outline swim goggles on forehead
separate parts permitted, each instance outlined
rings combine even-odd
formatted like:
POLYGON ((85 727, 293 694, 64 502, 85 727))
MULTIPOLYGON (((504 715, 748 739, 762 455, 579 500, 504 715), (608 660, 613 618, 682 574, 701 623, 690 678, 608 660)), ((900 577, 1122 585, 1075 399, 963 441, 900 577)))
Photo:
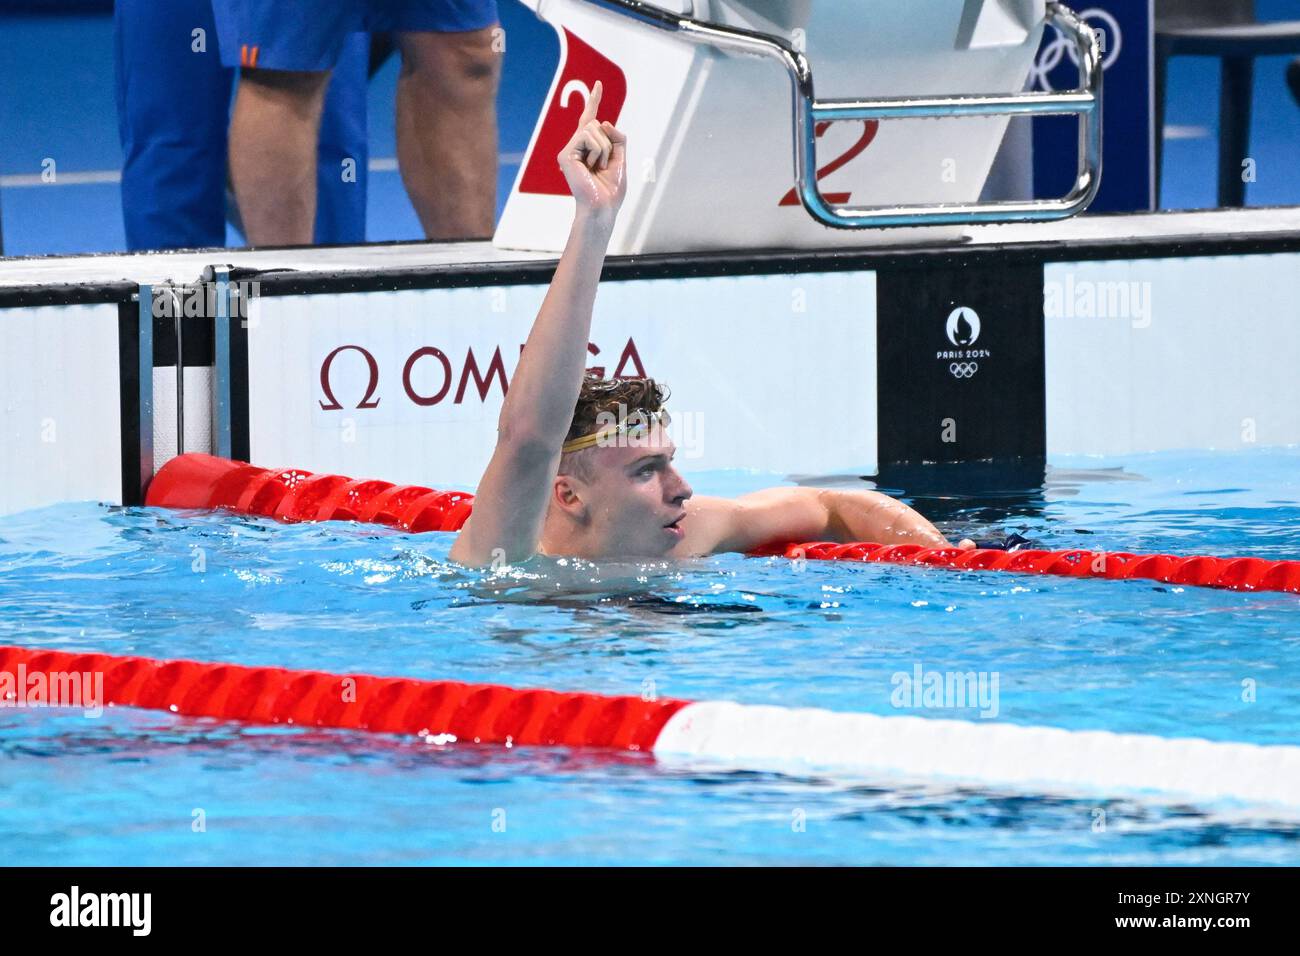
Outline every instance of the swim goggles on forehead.
POLYGON ((634 412, 621 422, 603 427, 590 434, 572 439, 562 445, 562 452, 566 453, 580 450, 600 444, 606 443, 619 436, 639 436, 648 432, 651 427, 657 424, 662 428, 666 428, 671 420, 666 408, 653 412, 634 412))

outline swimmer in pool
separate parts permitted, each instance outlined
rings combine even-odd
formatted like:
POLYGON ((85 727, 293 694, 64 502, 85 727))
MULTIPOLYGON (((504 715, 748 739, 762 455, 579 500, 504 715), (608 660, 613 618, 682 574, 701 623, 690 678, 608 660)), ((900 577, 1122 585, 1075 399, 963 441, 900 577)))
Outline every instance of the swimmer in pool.
MULTIPOLYGON (((477 489, 473 512, 451 547, 449 558, 466 565, 516 564, 539 554, 601 560, 692 558, 722 552, 749 552, 769 543, 819 540, 909 543, 942 548, 950 544, 930 522, 903 503, 875 491, 777 487, 731 499, 697 496, 674 466, 663 387, 650 378, 603 380, 584 372, 594 303, 606 249, 626 190, 626 136, 609 122, 596 120, 603 87, 597 81, 574 134, 557 158, 577 205, 569 238, 523 351, 500 414, 496 447, 477 489)), ((965 539, 957 547, 976 547, 965 539)))

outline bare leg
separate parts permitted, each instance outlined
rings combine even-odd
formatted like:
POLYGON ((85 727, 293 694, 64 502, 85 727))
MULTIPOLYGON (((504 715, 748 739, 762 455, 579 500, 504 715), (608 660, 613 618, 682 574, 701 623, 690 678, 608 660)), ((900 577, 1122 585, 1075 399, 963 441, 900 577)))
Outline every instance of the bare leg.
POLYGON ((493 234, 495 220, 498 141, 495 102, 500 73, 501 54, 493 50, 493 28, 457 33, 407 32, 396 35, 403 59, 397 94, 397 152, 403 181, 428 239, 488 238, 493 234))
POLYGON ((305 245, 313 241, 316 200, 316 168, 321 111, 330 74, 326 72, 294 72, 244 68, 241 74, 230 130, 229 163, 246 237, 252 246, 305 245))

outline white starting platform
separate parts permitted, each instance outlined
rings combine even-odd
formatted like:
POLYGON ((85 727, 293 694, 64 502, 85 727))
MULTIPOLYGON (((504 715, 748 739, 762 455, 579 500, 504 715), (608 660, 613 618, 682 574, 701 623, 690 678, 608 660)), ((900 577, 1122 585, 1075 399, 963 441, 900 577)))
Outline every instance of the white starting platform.
POLYGON ((921 0, 906 4, 701 0, 653 6, 628 0, 527 0, 562 36, 562 61, 494 241, 0 259, 0 514, 80 498, 135 505, 158 466, 182 450, 450 489, 474 487, 492 451, 500 408, 572 217, 573 201, 555 190, 554 154, 597 78, 608 90, 601 111, 629 133, 632 181, 596 302, 588 365, 612 376, 650 375, 669 385, 679 464, 685 472, 746 467, 801 481, 930 463, 1006 462, 1040 470, 1055 457, 1297 444, 1300 430, 1300 208, 1079 217, 1099 179, 1099 63, 1092 34, 1065 7, 1036 0, 921 0), (1067 197, 983 202, 984 184, 1009 115, 1077 114, 1080 130, 1077 178, 1067 197), (1076 42, 1081 86, 1065 93, 1021 93, 1042 30, 1052 27, 1076 42))
POLYGON ((561 61, 493 241, 502 248, 562 251, 572 199, 554 158, 574 131, 596 81, 605 89, 598 118, 613 121, 629 138, 628 194, 610 252, 624 254, 744 248, 819 248, 908 241, 908 236, 855 233, 854 227, 1062 218, 1082 210, 1094 195, 1100 174, 1100 59, 1091 30, 1065 8, 1039 0, 914 0, 904 3, 832 3, 820 0, 668 0, 653 4, 623 0, 523 0, 557 31, 561 61), (1011 115, 1080 114, 1081 137, 1078 178, 1072 194, 1057 201, 978 203, 1011 115), (1081 69, 1080 89, 1058 93, 1022 93, 1048 23, 1074 40, 1081 69))

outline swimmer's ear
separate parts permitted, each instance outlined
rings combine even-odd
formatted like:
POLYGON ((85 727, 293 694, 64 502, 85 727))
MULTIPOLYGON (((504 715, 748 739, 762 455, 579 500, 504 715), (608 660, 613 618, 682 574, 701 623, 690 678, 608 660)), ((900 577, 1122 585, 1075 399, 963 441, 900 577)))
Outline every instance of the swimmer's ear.
POLYGON ((553 500, 554 504, 576 518, 580 519, 586 516, 586 505, 579 494, 575 479, 567 475, 557 475, 553 487, 553 500))

